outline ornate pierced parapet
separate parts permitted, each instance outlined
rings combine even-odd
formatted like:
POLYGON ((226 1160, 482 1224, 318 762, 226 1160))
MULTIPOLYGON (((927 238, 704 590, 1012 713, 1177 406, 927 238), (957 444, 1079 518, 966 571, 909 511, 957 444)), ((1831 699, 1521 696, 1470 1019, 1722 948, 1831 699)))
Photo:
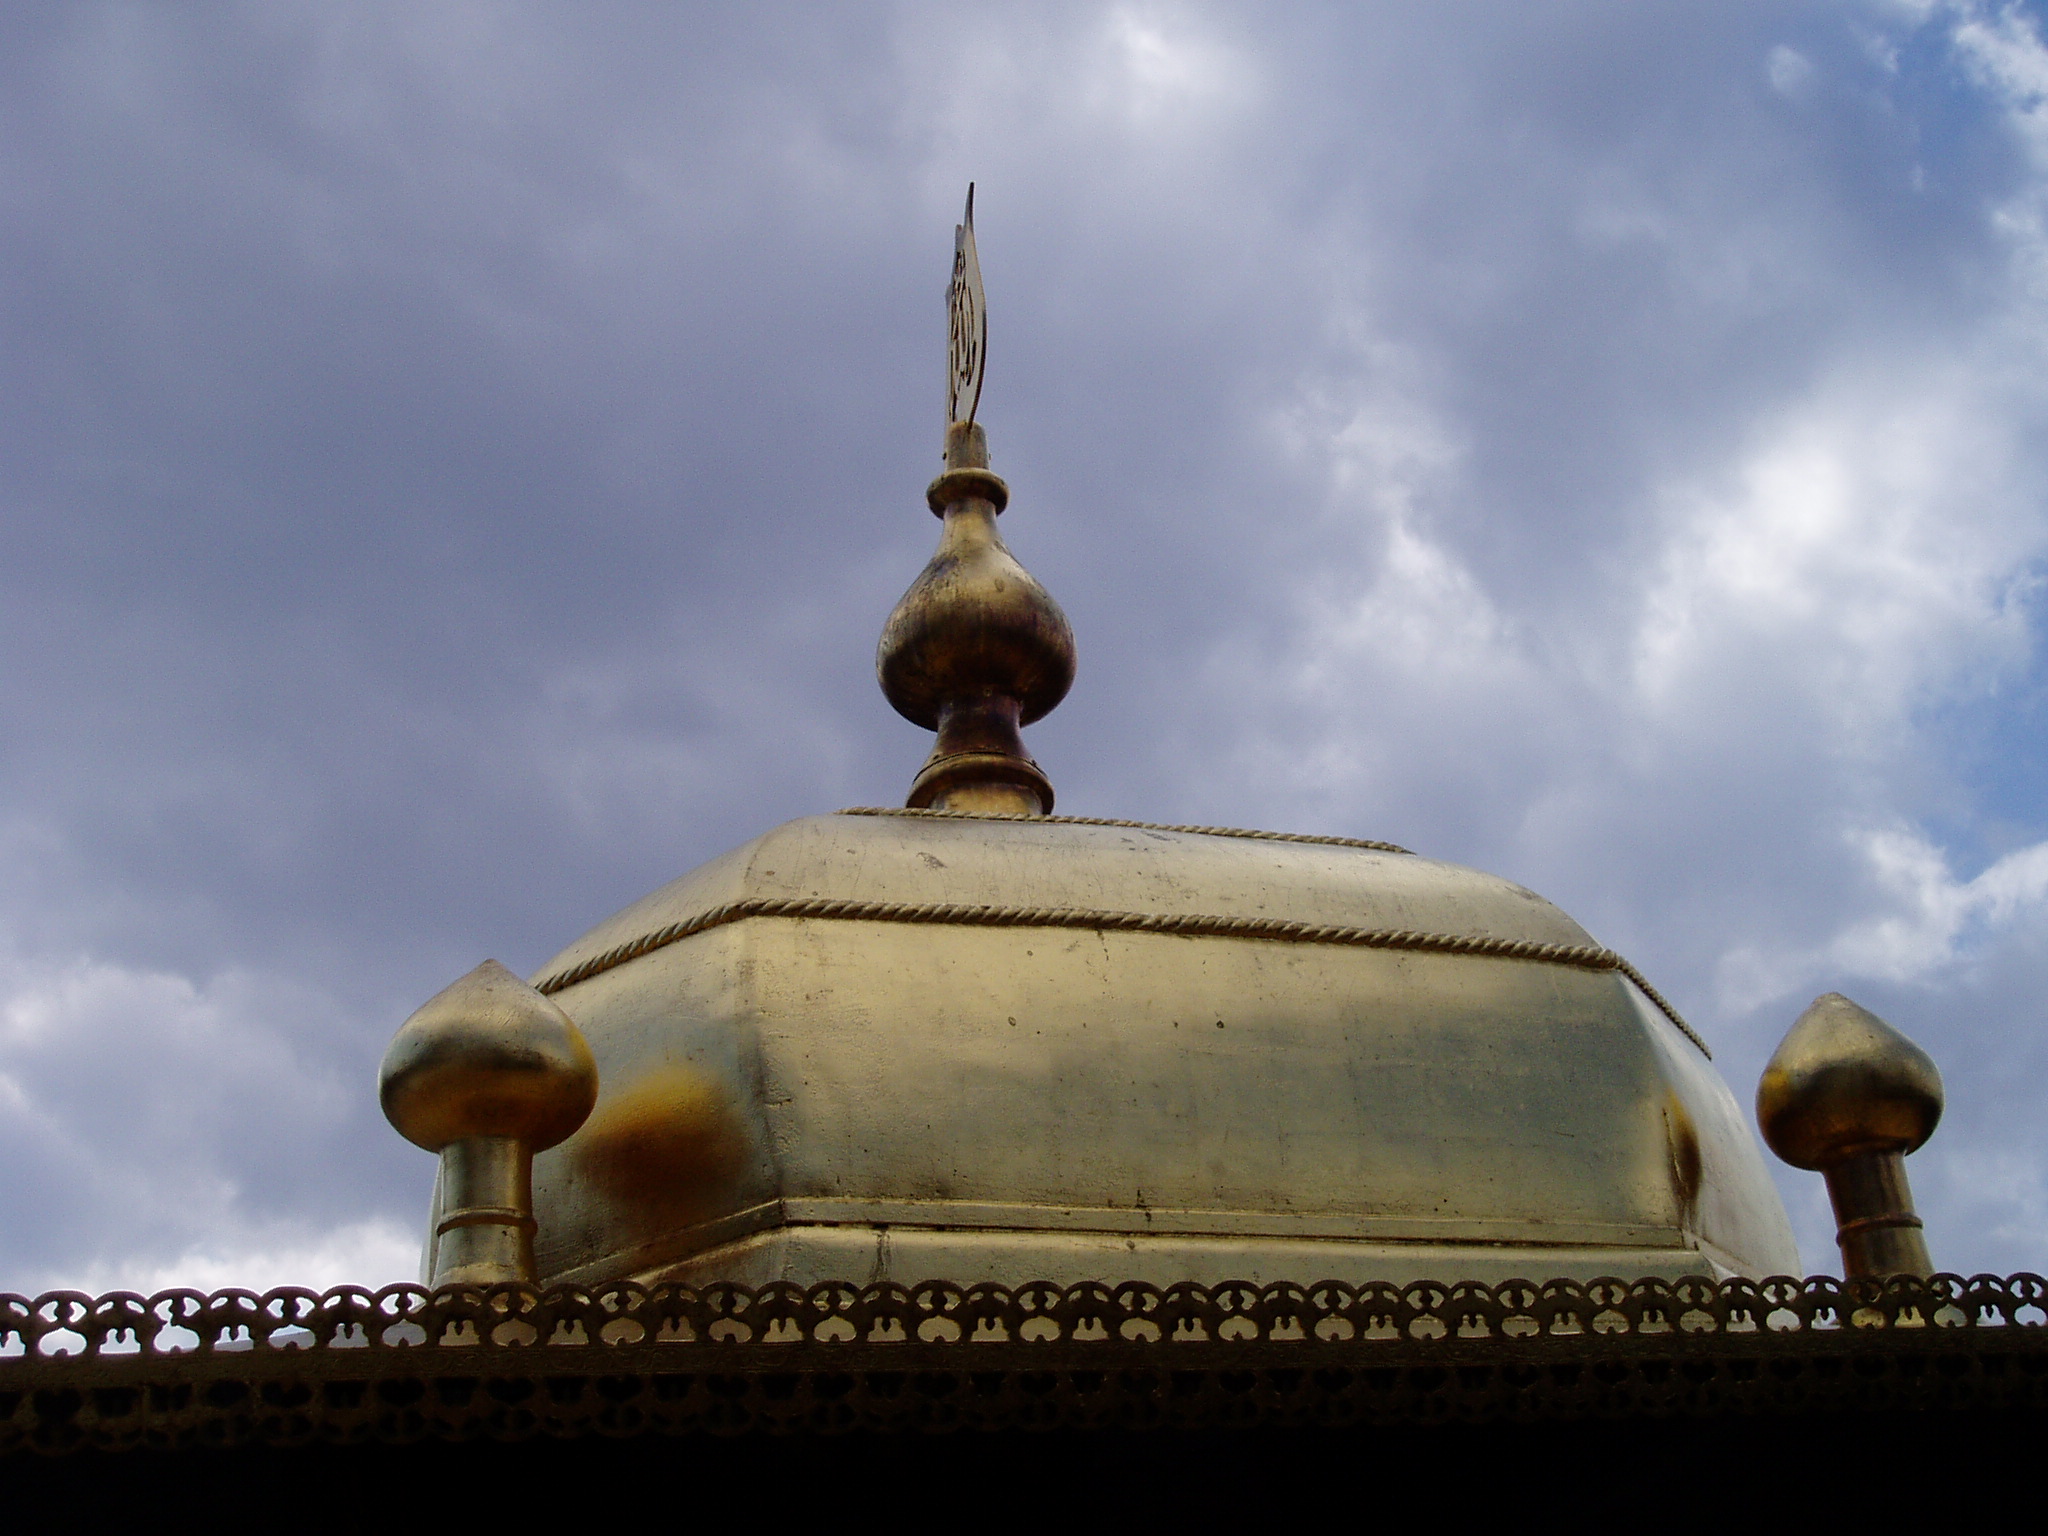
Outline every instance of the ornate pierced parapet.
POLYGON ((1806 1280, 1286 1286, 1124 1285, 711 1287, 357 1289, 0 1298, 0 1454, 157 1446, 754 1433, 1408 1425, 1468 1421, 2048 1408, 2048 1280, 2022 1276, 1806 1280))

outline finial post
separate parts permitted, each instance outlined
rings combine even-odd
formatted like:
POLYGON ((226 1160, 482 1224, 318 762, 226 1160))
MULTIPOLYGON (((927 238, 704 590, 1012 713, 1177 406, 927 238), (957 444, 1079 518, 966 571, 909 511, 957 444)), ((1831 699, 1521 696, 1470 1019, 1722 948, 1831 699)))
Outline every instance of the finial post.
POLYGON ((380 1070, 380 1100, 389 1121, 410 1141, 440 1155, 441 1163, 426 1269, 430 1285, 535 1282, 532 1160, 535 1153, 562 1142, 582 1124, 596 1101, 597 1077, 594 1059, 578 1028, 558 1006, 493 959, 480 966, 425 1003, 399 1028, 380 1070))
POLYGON ((956 230, 955 257, 947 304, 949 322, 947 423, 943 443, 944 472, 927 488, 927 504, 943 523, 938 551, 886 622, 877 655, 878 678, 889 701, 903 716, 937 733, 934 749, 910 788, 908 806, 996 814, 1047 814, 1053 807, 1053 787, 1023 746, 1021 728, 1048 713, 1062 700, 1074 677, 1075 651, 1071 629, 1057 603, 1006 549, 995 522, 1009 502, 1008 486, 991 471, 986 432, 976 420, 986 354, 986 310, 973 229, 973 190, 970 186, 964 221, 956 230))
POLYGON ((1776 1154, 1794 1166, 1823 1173, 1836 1217, 1845 1278, 1933 1274, 1922 1222, 1915 1211, 1903 1159, 1931 1136, 1943 1109, 1943 1091, 1938 1070, 1924 1051, 1881 1019, 1837 992, 1820 996, 1793 1025, 1767 1065, 1758 1088, 1757 1115, 1765 1140, 1776 1154))

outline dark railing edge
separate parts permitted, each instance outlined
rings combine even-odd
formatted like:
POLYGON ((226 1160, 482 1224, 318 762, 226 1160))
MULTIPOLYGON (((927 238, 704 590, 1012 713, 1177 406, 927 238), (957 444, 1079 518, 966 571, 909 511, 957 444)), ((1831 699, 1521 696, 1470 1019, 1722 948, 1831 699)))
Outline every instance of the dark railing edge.
POLYGON ((2026 1273, 1846 1281, 1834 1277, 1391 1284, 1150 1285, 1142 1282, 965 1286, 935 1281, 917 1285, 705 1286, 420 1287, 244 1290, 0 1295, 0 1384, 27 1367, 105 1359, 173 1361, 217 1354, 290 1356, 460 1348, 494 1355, 549 1344, 604 1350, 643 1344, 747 1350, 918 1342, 956 1348, 1057 1342, 1089 1347, 1262 1341, 1353 1347, 1597 1338, 1673 1340, 1744 1336, 1773 1338, 2048 1328, 2048 1279, 2026 1273))

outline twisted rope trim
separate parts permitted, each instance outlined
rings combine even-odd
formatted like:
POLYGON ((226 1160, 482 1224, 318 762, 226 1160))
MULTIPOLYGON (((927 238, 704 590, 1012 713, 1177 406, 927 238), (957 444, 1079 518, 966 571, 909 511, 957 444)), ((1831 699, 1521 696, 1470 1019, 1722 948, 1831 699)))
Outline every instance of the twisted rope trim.
POLYGON ((1710 1059, 1712 1052, 1669 1003, 1621 955, 1597 945, 1565 945, 1526 940, 1315 924, 1292 920, 1191 914, 1169 915, 1058 907, 1010 907, 967 904, 869 901, 815 898, 748 898, 724 904, 660 928, 539 981, 536 986, 543 994, 554 994, 653 951, 714 928, 757 917, 1151 933, 1195 937, 1223 937, 1525 960, 1586 970, 1619 972, 1633 982, 1710 1059))
POLYGON ((897 807, 852 807, 841 809, 834 814, 854 816, 927 818, 1042 823, 1111 827, 1292 843, 1349 847, 1414 856, 1412 850, 1389 842, 1318 835, 1285 833, 1225 827, 1163 824, 1121 819, 1005 813, 989 813, 897 807))

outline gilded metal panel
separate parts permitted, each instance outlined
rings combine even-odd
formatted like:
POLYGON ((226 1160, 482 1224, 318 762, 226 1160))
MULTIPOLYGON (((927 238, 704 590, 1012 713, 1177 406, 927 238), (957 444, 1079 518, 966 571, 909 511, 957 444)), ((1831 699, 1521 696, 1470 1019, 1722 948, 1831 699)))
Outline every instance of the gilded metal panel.
POLYGON ((541 1275, 587 1281, 666 1275, 774 1280, 1075 1279, 1109 1268, 1146 1279, 1405 1280, 1424 1275, 1764 1273, 1798 1266, 1787 1224, 1742 1113, 1698 1050, 1618 971, 1495 954, 1283 941, 1257 925, 1288 923, 1448 935, 1462 943, 1599 951, 1580 927, 1529 891, 1477 873, 1383 850, 1056 821, 835 816, 794 822, 703 868, 598 928, 542 971, 558 977, 695 913, 751 901, 1084 907, 1244 921, 1247 931, 961 925, 783 915, 722 922, 554 991, 599 1055, 602 1097, 585 1131, 535 1163, 541 1275))

